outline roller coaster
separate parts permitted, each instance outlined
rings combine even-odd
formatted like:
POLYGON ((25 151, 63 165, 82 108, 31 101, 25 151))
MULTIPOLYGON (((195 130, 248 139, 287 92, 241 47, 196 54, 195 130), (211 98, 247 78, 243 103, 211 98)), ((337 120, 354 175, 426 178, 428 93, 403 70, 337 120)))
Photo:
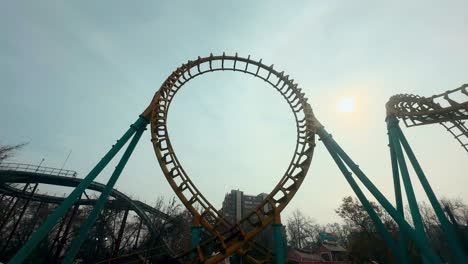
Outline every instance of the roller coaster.
POLYGON ((376 228, 392 252, 398 263, 409 263, 407 242, 412 241, 426 263, 441 263, 445 261, 430 247, 424 231, 420 214, 407 166, 412 166, 441 224, 452 253, 452 262, 468 263, 467 253, 463 248, 453 224, 447 218, 441 206, 399 125, 401 119, 407 127, 439 123, 451 133, 464 149, 468 152, 468 130, 464 122, 468 117, 468 84, 429 98, 406 94, 393 96, 386 105, 387 113, 386 118, 396 201, 395 207, 379 190, 318 120, 315 116, 302 89, 286 74, 250 57, 232 56, 223 54, 218 56, 212 55, 184 63, 167 78, 155 94, 150 104, 117 142, 84 179, 34 173, 27 177, 28 172, 11 170, 2 177, 2 182, 34 184, 56 182, 64 186, 74 187, 73 191, 64 199, 34 195, 34 189, 28 192, 3 184, 0 190, 6 194, 24 199, 33 199, 53 201, 59 204, 8 263, 22 263, 71 209, 84 202, 92 204, 93 209, 81 226, 73 241, 66 250, 62 263, 72 263, 104 207, 115 206, 122 200, 126 208, 132 208, 146 224, 145 214, 152 213, 164 218, 163 214, 155 212, 113 189, 115 184, 146 127, 150 124, 153 147, 160 166, 170 186, 192 216, 191 242, 189 250, 174 255, 181 263, 218 263, 234 253, 242 255, 251 263, 285 263, 281 218, 281 213, 297 192, 309 170, 318 136, 375 224, 376 228), (231 71, 248 75, 263 80, 279 92, 288 104, 295 118, 297 137, 295 150, 282 178, 261 204, 253 211, 236 223, 229 222, 203 195, 192 181, 175 154, 168 134, 167 117, 171 102, 179 90, 189 81, 199 76, 219 71, 231 71), (384 208, 397 224, 399 228, 398 237, 389 232, 355 179, 360 181, 379 204, 384 208), (106 185, 92 182, 129 140, 128 146, 106 185), (273 230, 275 242, 274 254, 267 251, 254 241, 255 236, 271 225, 273 230), (401 184, 403 184, 411 211, 412 225, 404 218, 401 184), (82 201, 81 197, 86 189, 100 191, 100 198, 82 201), (114 196, 114 200, 107 199, 114 196))
MULTIPOLYGON (((41 217, 40 212, 63 202, 66 198, 56 195, 39 193, 40 186, 44 185, 74 188, 80 184, 82 179, 78 178, 75 171, 26 164, 12 163, 0 163, 0 188, 1 200, 6 202, 6 211, 0 218, 0 231, 10 234, 1 247, 1 254, 5 253, 20 225, 24 223, 25 213, 28 208, 34 208, 32 215, 34 221, 30 229, 34 229, 41 217)), ((167 227, 171 226, 174 220, 167 214, 153 207, 139 201, 131 199, 119 191, 112 189, 104 208, 116 212, 123 212, 122 220, 117 228, 118 234, 113 240, 113 255, 119 254, 122 250, 121 246, 125 229, 132 211, 138 219, 138 230, 131 248, 137 248, 140 243, 140 234, 147 232, 155 240, 161 237, 160 230, 153 224, 153 219, 160 219, 167 227)), ((82 197, 75 202, 73 207, 54 229, 51 233, 55 234, 47 256, 45 262, 49 263, 57 262, 68 239, 73 236, 73 226, 78 217, 80 208, 95 205, 98 200, 84 192, 82 197)), ((87 187, 87 191, 102 192, 106 186, 97 182, 93 182, 87 187)), ((170 249, 162 240, 158 247, 158 253, 170 253, 170 249)), ((107 230, 109 234, 117 233, 112 230, 107 230)))

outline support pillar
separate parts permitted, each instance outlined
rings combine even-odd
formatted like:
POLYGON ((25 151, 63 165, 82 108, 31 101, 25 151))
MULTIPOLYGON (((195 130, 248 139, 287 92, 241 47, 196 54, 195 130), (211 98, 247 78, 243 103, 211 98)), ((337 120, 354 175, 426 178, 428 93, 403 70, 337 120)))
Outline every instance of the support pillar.
MULTIPOLYGON (((198 215, 194 215, 193 222, 193 224, 191 228, 191 239, 190 248, 192 249, 198 246, 200 242, 200 235, 201 231, 200 216, 198 215)), ((190 259, 192 259, 195 257, 195 253, 193 252, 191 253, 190 254, 190 259)))
MULTIPOLYGON (((410 209, 411 215, 416 232, 419 237, 423 240, 427 240, 425 233, 423 224, 416 198, 405 159, 397 133, 398 120, 395 118, 390 118, 387 120, 389 136, 391 141, 391 147, 396 157, 396 162, 398 163, 399 171, 401 175, 407 198, 410 209)), ((423 263, 429 263, 429 261, 425 255, 422 255, 423 263)))
POLYGON ((113 173, 107 183, 105 188, 102 192, 90 214, 83 224, 79 231, 78 235, 72 243, 62 263, 68 264, 72 264, 73 260, 96 220, 101 210, 104 206, 107 201, 108 197, 114 186, 121 174, 125 166, 143 133, 147 124, 148 124, 148 120, 144 119, 140 117, 141 122, 135 126, 136 133, 135 134, 124 153, 121 159, 117 165, 113 173))
POLYGON ((424 233, 422 218, 420 214, 416 199, 406 163, 399 139, 397 134, 396 127, 399 122, 395 119, 390 119, 388 122, 389 130, 392 146, 396 155, 397 160, 400 170, 406 192, 407 197, 414 225, 416 230, 420 236, 425 237, 425 231, 424 233))
POLYGON ((276 264, 282 264, 286 263, 285 252, 284 242, 283 235, 282 230, 283 232, 283 226, 281 222, 280 213, 275 210, 274 217, 274 221, 272 225, 274 238, 275 246, 276 264))
POLYGON ((137 130, 145 128, 149 122, 147 118, 140 116, 138 119, 113 146, 76 188, 70 194, 54 211, 37 230, 32 236, 16 254, 8 263, 11 264, 21 264, 31 253, 34 249, 45 237, 56 224, 67 212, 78 198, 86 189, 98 175, 108 164, 137 130))
MULTIPOLYGON (((357 177, 382 206, 404 231, 415 243, 424 255, 426 255, 432 263, 442 263, 439 256, 430 248, 427 241, 416 234, 415 230, 405 221, 393 206, 362 171, 359 167, 334 140, 330 134, 326 131, 324 127, 320 127, 317 132, 327 148, 327 149, 346 178, 363 205, 365 206, 364 202, 368 201, 348 170, 344 163, 354 172, 357 177)), ((397 255, 400 263, 407 263, 408 261, 401 253, 398 247, 396 247, 392 237, 390 236, 388 240, 392 244, 388 244, 397 255)), ((385 230, 387 232, 380 233, 384 236, 389 233, 385 230)), ((369 215, 373 218, 371 212, 373 212, 368 210, 369 215)), ((373 221, 379 229, 377 222, 373 221)))
POLYGON ((371 204, 362 191, 355 180, 353 179, 352 174, 347 168, 343 161, 341 156, 338 154, 333 141, 331 135, 327 133, 320 133, 321 131, 325 132, 324 128, 323 131, 319 129, 319 134, 327 149, 344 176, 348 183, 351 187, 359 200, 362 204, 369 215, 375 226, 385 242, 394 253, 396 257, 400 263, 408 263, 408 262, 401 253, 395 242, 378 216, 371 204))
POLYGON ((404 135, 399 126, 396 126, 396 132, 399 139, 413 167, 415 172, 418 177, 421 184, 441 224, 442 229, 445 234, 454 256, 457 262, 464 263, 468 263, 468 257, 465 253, 462 246, 461 242, 458 238, 455 230, 452 224, 451 225, 443 211, 443 210, 424 173, 418 161, 404 135))
MULTIPOLYGON (((400 178, 398 162, 395 151, 390 133, 390 126, 387 122, 388 137, 390 153, 392 169, 393 176, 394 188, 396 203, 396 208, 398 212, 403 219, 405 218, 404 211, 402 195, 400 182, 400 178)), ((401 252, 407 260, 408 258, 407 237, 403 230, 403 228, 399 226, 399 245, 401 252)))

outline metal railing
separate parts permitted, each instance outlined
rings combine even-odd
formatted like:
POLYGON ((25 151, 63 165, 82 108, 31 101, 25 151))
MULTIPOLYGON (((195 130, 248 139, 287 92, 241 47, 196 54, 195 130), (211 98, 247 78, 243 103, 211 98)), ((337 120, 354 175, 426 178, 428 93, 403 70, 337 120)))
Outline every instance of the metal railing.
POLYGON ((15 163, 0 163, 0 171, 13 171, 32 172, 58 176, 76 177, 77 176, 77 172, 75 171, 63 169, 47 167, 29 164, 15 163))

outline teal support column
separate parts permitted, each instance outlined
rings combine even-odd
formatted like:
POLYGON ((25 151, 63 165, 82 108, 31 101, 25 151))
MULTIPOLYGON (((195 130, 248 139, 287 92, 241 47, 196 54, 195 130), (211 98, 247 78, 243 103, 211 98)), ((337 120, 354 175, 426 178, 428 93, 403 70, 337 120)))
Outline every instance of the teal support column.
MULTIPOLYGON (((388 132, 388 136, 390 153, 392 169, 395 195, 396 205, 397 210, 400 214, 403 219, 405 218, 404 213, 403 201, 402 196, 400 183, 400 179, 398 163, 393 145, 390 135, 390 132, 388 132)), ((406 259, 408 258, 407 251, 408 253, 407 242, 407 237, 401 227, 399 227, 399 244, 402 254, 404 254, 406 259)), ((386 130, 389 130, 388 125, 386 130)))
POLYGON ((147 120, 146 122, 137 124, 139 125, 134 128, 137 130, 134 136, 128 146, 121 159, 117 165, 112 175, 108 181, 105 188, 98 199, 86 221, 82 225, 79 231, 78 235, 73 241, 62 263, 68 264, 72 263, 82 244, 87 237, 89 232, 93 226, 99 214, 107 201, 108 197, 114 186, 121 174, 125 166, 143 133, 148 122, 147 120))
MULTIPOLYGON (((421 215, 419 209, 412 184, 409 174, 405 159, 396 130, 396 126, 398 126, 398 121, 395 117, 391 117, 387 119, 387 124, 389 136, 391 141, 391 145, 397 161, 403 181, 410 210, 413 222, 415 229, 419 236, 424 237, 425 240, 427 240, 425 233, 421 215)), ((423 254, 423 259, 424 263, 428 263, 428 261, 423 254)))
POLYGON ((454 256, 459 263, 468 263, 468 257, 464 252, 460 241, 457 236, 453 227, 448 220, 444 212, 423 171, 412 150, 403 133, 399 127, 397 129, 398 136, 417 175, 420 181, 439 220, 441 224, 442 229, 445 233, 447 237, 448 242, 453 252, 454 256))
POLYGON ((398 120, 395 118, 389 118, 388 122, 389 132, 393 148, 395 152, 404 186, 413 221, 416 231, 421 236, 425 238, 425 234, 422 219, 416 199, 406 163, 405 159, 397 133, 396 128, 398 124, 398 120))
POLYGON ((282 264, 286 263, 285 252, 284 242, 282 233, 282 229, 283 225, 280 223, 275 223, 273 224, 272 225, 274 238, 275 246, 276 264, 282 264))
MULTIPOLYGON (((190 248, 193 249, 197 247, 199 245, 201 236, 201 232, 200 215, 194 215, 193 217, 193 221, 191 229, 191 239, 190 248)), ((193 260, 195 258, 196 254, 195 252, 191 252, 189 256, 190 259, 193 260)))
MULTIPOLYGON (((440 257, 429 247, 427 240, 419 236, 415 231, 400 215, 393 206, 367 177, 362 171, 333 139, 329 133, 322 127, 317 130, 317 132, 332 156, 337 155, 339 156, 355 174, 358 178, 384 208, 403 230, 415 243, 424 255, 428 256, 429 260, 435 263, 441 263, 440 257)), ((336 163, 339 167, 340 164, 336 163)))
MULTIPOLYGON (((190 247, 191 249, 195 248, 199 245, 200 241, 201 226, 199 225, 193 225, 191 228, 191 242, 190 247)), ((195 253, 193 252, 191 253, 190 254, 190 259, 194 259, 195 257, 195 253)))
POLYGON ((199 245, 200 239, 201 226, 192 226, 191 229, 191 248, 197 247, 199 245))
POLYGON ((143 117, 140 117, 126 132, 89 173, 83 180, 70 194, 54 211, 53 213, 49 215, 45 221, 8 263, 11 264, 18 264, 23 262, 31 253, 39 243, 51 230, 61 218, 65 215, 68 210, 81 195, 97 176, 120 150, 135 132, 137 127, 148 123, 147 119, 143 117))
POLYGON ((360 201, 363 205, 375 225, 377 230, 382 236, 385 242, 389 247, 394 254, 394 256, 398 259, 398 263, 409 263, 409 262, 402 253, 400 248, 398 248, 395 242, 375 211, 370 203, 356 182, 353 178, 351 172, 349 172, 346 166, 338 155, 333 146, 331 143, 330 145, 331 135, 320 135, 320 131, 319 134, 327 149, 331 155, 340 170, 360 201))

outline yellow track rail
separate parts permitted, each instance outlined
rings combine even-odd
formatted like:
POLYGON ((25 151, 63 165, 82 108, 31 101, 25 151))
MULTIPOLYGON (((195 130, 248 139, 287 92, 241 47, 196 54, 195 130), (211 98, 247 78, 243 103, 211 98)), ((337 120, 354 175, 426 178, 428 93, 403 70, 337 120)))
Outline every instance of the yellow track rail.
MULTIPOLYGON (((294 196, 304 179, 310 166, 315 145, 315 130, 319 125, 306 98, 296 83, 286 75, 273 69, 273 65, 267 66, 260 61, 256 61, 238 56, 228 56, 224 54, 220 56, 210 56, 193 61, 189 61, 178 68, 168 77, 156 93, 150 106, 142 115, 150 119, 153 146, 158 160, 164 174, 170 185, 179 198, 194 217, 212 236, 196 249, 191 252, 197 253, 193 263, 216 263, 236 252, 247 255, 251 249, 259 247, 249 242, 252 238, 273 222, 279 222, 279 214, 294 196), (296 121, 297 135, 297 142, 293 157, 284 175, 276 186, 263 202, 251 213, 237 223, 229 223, 202 194, 188 176, 177 158, 170 141, 167 126, 167 115, 173 98, 182 86, 192 79, 203 74, 218 71, 232 71, 247 74, 262 79, 273 87, 285 98, 293 113, 296 121), (205 256, 200 248, 209 245, 216 253, 215 255, 205 256)), ((182 258, 189 256, 190 251, 178 256, 182 258)), ((250 258, 253 263, 260 263, 254 259, 250 258)))

